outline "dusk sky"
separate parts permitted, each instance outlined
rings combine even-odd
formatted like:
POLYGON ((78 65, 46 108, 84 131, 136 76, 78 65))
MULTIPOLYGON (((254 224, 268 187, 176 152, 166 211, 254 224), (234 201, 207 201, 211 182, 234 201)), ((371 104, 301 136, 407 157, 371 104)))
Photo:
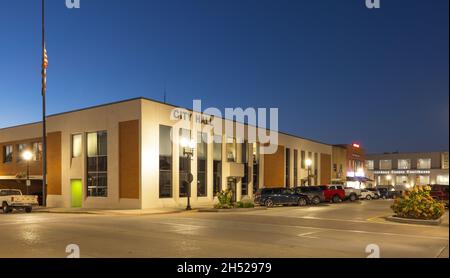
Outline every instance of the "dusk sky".
MULTIPOLYGON (((47 0, 47 47, 49 58, 48 81, 48 113, 52 114, 140 96, 161 100, 166 86, 168 103, 192 108, 192 99, 202 99, 204 107, 276 107, 280 109, 280 130, 331 144, 360 142, 367 152, 448 150, 449 132, 449 0, 381 0, 381 10, 367 10, 364 0, 109 0, 81 0, 81 9, 66 9, 65 0, 47 0)), ((1 99, 0 128, 37 121, 41 119, 40 71, 41 61, 40 34, 40 0, 0 0, 0 93, 1 99)))

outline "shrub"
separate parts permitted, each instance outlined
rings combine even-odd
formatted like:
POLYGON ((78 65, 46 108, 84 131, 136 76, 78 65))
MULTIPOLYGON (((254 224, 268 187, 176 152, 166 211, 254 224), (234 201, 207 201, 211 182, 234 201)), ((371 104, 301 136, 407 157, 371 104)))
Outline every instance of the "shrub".
POLYGON ((233 207, 232 202, 233 191, 229 189, 225 190, 224 190, 218 193, 217 196, 219 203, 214 206, 215 208, 220 209, 228 209, 233 207))
POLYGON ((237 202, 236 205, 237 208, 253 208, 255 207, 253 201, 249 200, 244 200, 246 201, 237 202))
POLYGON ((441 202, 437 201, 431 197, 430 193, 431 189, 429 186, 416 186, 410 191, 405 191, 401 197, 395 199, 394 203, 391 207, 396 214, 397 217, 416 219, 432 220, 439 219, 445 212, 445 206, 441 202))

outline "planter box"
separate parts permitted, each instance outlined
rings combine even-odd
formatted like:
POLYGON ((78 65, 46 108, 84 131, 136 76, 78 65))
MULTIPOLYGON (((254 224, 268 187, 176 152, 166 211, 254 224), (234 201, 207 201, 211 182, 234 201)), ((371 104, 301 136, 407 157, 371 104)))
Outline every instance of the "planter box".
POLYGON ((254 208, 241 208, 223 209, 217 209, 213 208, 209 209, 199 209, 198 212, 244 212, 258 210, 265 210, 268 208, 264 207, 256 207, 254 208))
POLYGON ((385 219, 392 222, 393 222, 409 224, 428 225, 432 225, 436 226, 441 224, 444 217, 443 215, 441 218, 434 220, 429 220, 415 219, 405 218, 394 216, 390 216, 385 219))

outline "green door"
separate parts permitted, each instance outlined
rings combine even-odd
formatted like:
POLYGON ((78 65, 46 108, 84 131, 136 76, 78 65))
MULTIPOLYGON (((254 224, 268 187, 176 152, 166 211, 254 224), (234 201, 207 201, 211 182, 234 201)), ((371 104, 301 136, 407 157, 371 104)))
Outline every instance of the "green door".
POLYGON ((82 181, 80 180, 72 180, 71 183, 71 206, 75 208, 81 208, 82 206, 82 181))

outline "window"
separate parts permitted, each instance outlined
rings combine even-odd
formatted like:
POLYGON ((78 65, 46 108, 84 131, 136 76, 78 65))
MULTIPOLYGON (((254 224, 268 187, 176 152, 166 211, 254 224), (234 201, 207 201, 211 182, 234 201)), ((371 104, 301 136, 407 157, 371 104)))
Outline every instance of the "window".
POLYGON ((379 163, 380 163, 379 166, 380 170, 391 170, 392 168, 392 160, 380 160, 379 163))
POLYGON ((222 182, 221 184, 222 178, 222 137, 220 136, 215 136, 214 138, 213 151, 213 179, 214 193, 215 195, 222 190, 222 182))
POLYGON ((253 192, 255 193, 258 191, 259 187, 259 164, 260 158, 258 145, 257 143, 253 143, 252 159, 253 161, 253 172, 252 170, 253 177, 252 182, 253 180, 253 192))
POLYGON ((437 184, 442 185, 449 185, 449 176, 448 174, 446 175, 438 175, 437 178, 437 184))
POLYGON ((236 162, 236 139, 234 138, 227 138, 226 147, 227 161, 230 162, 236 162))
POLYGON ((172 128, 167 126, 160 125, 159 132, 159 198, 171 198, 173 195, 172 170, 172 159, 173 147, 171 138, 171 134, 172 128))
POLYGON ((335 162, 333 165, 333 171, 336 172, 337 172, 337 165, 335 162))
POLYGON ((301 164, 301 169, 305 169, 306 168, 305 166, 306 156, 305 151, 301 151, 301 162, 300 160, 301 164))
POLYGON ((32 144, 32 148, 33 158, 32 156, 33 161, 41 161, 42 159, 42 143, 38 142, 36 142, 32 144))
MULTIPOLYGON (((188 174, 189 176, 191 170, 190 167, 190 159, 186 156, 184 154, 184 150, 182 146, 179 146, 179 197, 187 197, 189 192, 188 189, 189 191, 188 174)), ((180 143, 183 138, 186 140, 191 140, 191 131, 186 129, 180 129, 180 133, 179 137, 180 141, 180 143)))
POLYGON ((294 150, 294 186, 298 186, 298 150, 294 150))
POLYGON ((408 183, 408 177, 406 176, 396 176, 396 185, 404 185, 408 183))
POLYGON ((319 172, 318 174, 319 162, 318 153, 314 153, 314 163, 313 161, 314 169, 314 180, 315 184, 318 184, 318 176, 319 172))
POLYGON ((72 158, 76 158, 81 157, 82 153, 82 135, 80 134, 74 134, 76 135, 72 135, 72 158))
POLYGON ((290 164, 291 160, 290 155, 291 157, 291 152, 289 148, 286 149, 285 168, 285 181, 286 187, 290 187, 290 164))
POLYGON ((398 169, 404 170, 411 169, 411 160, 409 159, 399 159, 398 162, 398 169))
POLYGON ((366 160, 366 168, 369 170, 374 170, 374 161, 372 160, 366 160))
POLYGON ((425 159, 418 159, 417 164, 417 168, 420 169, 431 169, 431 159, 429 158, 425 159))
POLYGON ((87 136, 87 196, 94 197, 108 197, 107 187, 107 132, 106 131, 99 131, 101 132, 88 133, 87 136))
POLYGON ((242 142, 241 163, 245 164, 244 165, 244 176, 241 181, 241 195, 244 196, 248 195, 248 186, 249 178, 248 155, 248 142, 246 141, 245 140, 243 144, 242 142))
POLYGON ((22 155, 23 152, 26 148, 26 144, 18 144, 16 147, 17 152, 15 153, 17 154, 16 157, 16 162, 21 162, 23 160, 22 155))
POLYGON ((206 133, 200 133, 200 131, 197 135, 197 197, 203 197, 207 196, 207 142, 208 142, 206 133))
POLYGON ((6 163, 11 163, 13 160, 13 146, 11 145, 7 145, 3 146, 3 162, 6 163))
POLYGON ((418 185, 430 185, 430 176, 426 176, 422 175, 418 177, 418 185))

